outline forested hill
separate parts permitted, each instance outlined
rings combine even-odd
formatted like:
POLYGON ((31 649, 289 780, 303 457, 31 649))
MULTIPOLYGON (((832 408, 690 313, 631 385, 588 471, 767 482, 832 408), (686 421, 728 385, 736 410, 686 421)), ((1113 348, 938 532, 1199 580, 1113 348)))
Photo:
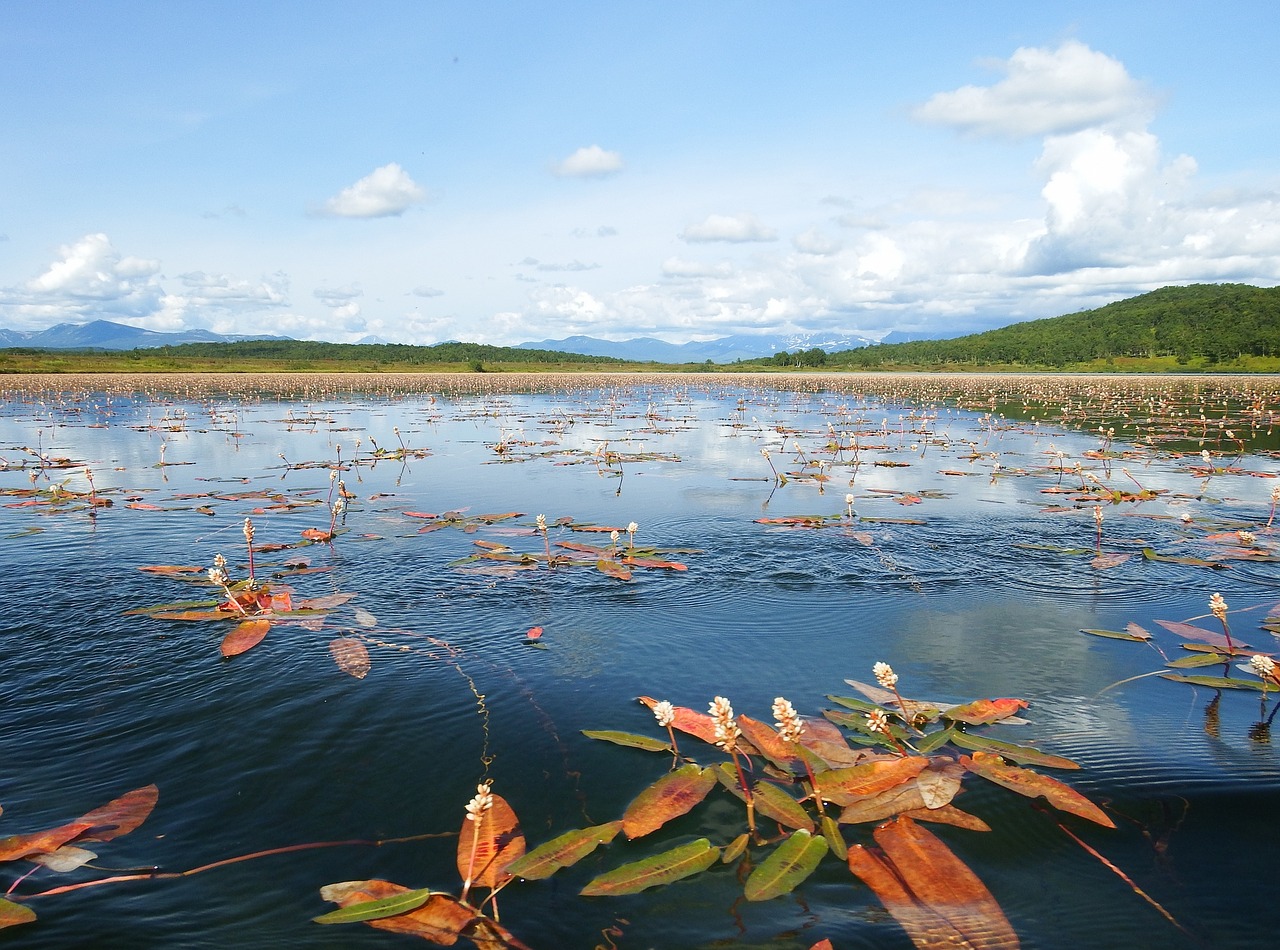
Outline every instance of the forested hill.
POLYGON ((1248 356, 1280 356, 1280 289, 1238 284, 1199 284, 1182 287, 1168 287, 1093 310, 1051 318, 1029 321, 965 337, 874 346, 829 355, 826 365, 856 368, 890 365, 983 364, 1021 364, 1056 367, 1124 357, 1173 357, 1182 365, 1194 360, 1216 365, 1248 356))
POLYGON ((622 364, 624 360, 554 351, 526 349, 471 343, 449 342, 426 346, 387 343, 373 344, 342 344, 326 342, 275 339, 243 341, 231 343, 197 343, 150 348, 147 353, 163 357, 184 357, 230 359, 261 359, 281 361, 342 361, 412 365, 460 363, 464 364, 495 363, 553 363, 622 364))

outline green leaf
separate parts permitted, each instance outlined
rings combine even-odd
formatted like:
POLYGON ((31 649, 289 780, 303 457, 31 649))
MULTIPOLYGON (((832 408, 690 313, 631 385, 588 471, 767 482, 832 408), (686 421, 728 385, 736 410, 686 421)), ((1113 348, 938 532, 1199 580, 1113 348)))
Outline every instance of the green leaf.
POLYGON ((847 857, 847 846, 836 820, 831 814, 824 814, 821 820, 822 834, 825 838, 831 851, 839 860, 844 861, 847 857))
POLYGON ((597 877, 587 884, 580 893, 584 896, 614 896, 638 893, 650 887, 672 883, 700 872, 711 866, 718 858, 720 851, 705 838, 700 839, 648 858, 627 864, 597 877))
POLYGON ((1213 653, 1197 653, 1186 656, 1169 662, 1165 665, 1172 668, 1194 668, 1224 664, 1229 661, 1229 657, 1213 653))
POLYGON ((913 742, 916 751, 923 755, 927 755, 951 741, 958 730, 955 725, 948 725, 947 728, 928 733, 922 738, 913 742))
POLYGON ((1230 564, 1188 556, 1176 556, 1159 554, 1151 548, 1145 546, 1142 553, 1145 559, 1154 561, 1174 563, 1193 566, 1201 566, 1216 569, 1230 569, 1230 564))
POLYGON ((869 701, 853 697, 827 695, 827 699, 844 707, 865 712, 883 708, 878 705, 869 701))
POLYGON ((423 905, 431 896, 432 892, 430 888, 422 888, 375 900, 355 903, 312 919, 315 923, 326 924, 347 923, 379 919, 409 912, 423 905))
POLYGON ((593 852, 599 844, 611 842, 622 827, 622 821, 616 820, 608 823, 567 832, 532 850, 506 867, 506 873, 529 880, 539 880, 548 877, 559 869, 570 866, 593 852))
POLYGON ((611 742, 620 745, 650 751, 673 752, 670 743, 652 737, 619 731, 599 730, 582 730, 582 734, 590 738, 611 742))
MULTIPOLYGON (((753 785, 752 793, 755 809, 759 814, 772 819, 789 828, 810 831, 814 829, 814 822, 802 804, 778 786, 766 781, 758 781, 753 785)), ((726 788, 744 802, 746 798, 739 782, 737 771, 731 764, 723 762, 714 767, 715 777, 726 788)))
POLYGON ((809 876, 816 868, 828 851, 828 845, 824 837, 801 830, 793 833, 760 865, 749 876, 744 886, 744 894, 749 901, 763 901, 789 893, 809 876))
POLYGON ((951 742, 959 747, 974 751, 993 752, 1018 763, 1065 769, 1080 769, 1079 764, 1071 760, 1046 753, 1034 748, 1005 742, 957 730, 951 738, 951 742))
POLYGON ((0 929, 34 921, 36 917, 35 912, 25 906, 6 899, 0 898, 0 929))
POLYGON ((1082 633, 1100 637, 1122 640, 1140 642, 1144 642, 1151 639, 1150 636, 1140 636, 1124 631, 1119 631, 1093 628, 1091 629, 1081 629, 1082 633))
POLYGON ((1162 673, 1160 677, 1170 680, 1204 686, 1217 689, 1223 688, 1261 690, 1263 689, 1263 683, 1259 680, 1252 681, 1213 676, 1199 675, 1190 675, 1174 673, 1162 673))

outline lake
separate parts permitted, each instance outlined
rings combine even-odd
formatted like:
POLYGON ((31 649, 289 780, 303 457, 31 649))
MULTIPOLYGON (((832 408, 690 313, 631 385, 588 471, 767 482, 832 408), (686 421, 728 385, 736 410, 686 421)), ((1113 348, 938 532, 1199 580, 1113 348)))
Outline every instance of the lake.
MULTIPOLYGON (((1117 827, 1106 829, 970 772, 954 805, 986 821, 989 832, 921 822, 982 880, 1025 948, 1269 946, 1270 862, 1280 844, 1280 765, 1269 725, 1278 703, 1246 661, 1277 649, 1280 561, 1271 522, 1280 467, 1277 378, 853 376, 472 376, 0 377, 1 701, 0 827, 10 836, 61 828, 126 793, 155 785, 159 800, 137 829, 93 845, 90 864, 60 872, 26 860, 59 844, 10 846, 4 869, 9 898, 38 918, 0 933, 0 943, 34 947, 386 947, 424 944, 359 923, 319 925, 325 884, 373 878, 459 894, 458 829, 481 781, 514 809, 530 849, 565 832, 619 820, 639 793, 668 773, 674 757, 582 734, 604 729, 669 741, 640 696, 705 713, 716 695, 765 724, 779 695, 818 729, 840 719, 850 749, 893 753, 858 725, 876 662, 892 664, 901 696, 942 707, 990 697, 1026 700, 1016 720, 960 730, 1073 760, 1079 770, 1036 767, 1098 803, 1117 827), (280 597, 262 641, 227 659, 219 649, 241 616, 204 619, 226 595, 206 574, 222 554, 233 593, 249 571, 244 519, 252 520, 255 580, 280 597), (1238 658, 1211 659, 1224 626, 1209 610, 1220 593, 1238 658), (1195 677, 1230 677, 1240 688, 1220 689, 1195 677)), ((743 877, 779 847, 773 823, 742 859, 631 896, 579 896, 602 873, 701 838, 722 849, 746 830, 743 803, 719 785, 695 808, 649 835, 616 838, 546 879, 511 882, 499 895, 501 924, 528 947, 912 947, 911 939, 872 891, 832 854, 786 895, 746 901, 743 877)), ((731 760, 711 744, 677 732, 681 754, 705 767, 731 760)), ((875 822, 840 825, 847 846, 871 844, 875 822)), ((752 780, 770 782, 764 756, 751 756, 752 780)))

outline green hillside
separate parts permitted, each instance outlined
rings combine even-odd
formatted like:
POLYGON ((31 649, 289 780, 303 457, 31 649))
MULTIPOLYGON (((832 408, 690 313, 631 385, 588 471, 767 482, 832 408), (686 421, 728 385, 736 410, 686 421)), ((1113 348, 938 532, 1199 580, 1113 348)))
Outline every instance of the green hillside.
POLYGON ((826 367, 856 368, 982 364, 1059 367, 1126 359, 1166 360, 1175 367, 1213 367, 1257 357, 1280 357, 1280 288, 1262 288, 1241 284, 1199 284, 1182 287, 1168 287, 1093 310, 1046 319, 1033 320, 954 339, 879 345, 828 355, 826 367))

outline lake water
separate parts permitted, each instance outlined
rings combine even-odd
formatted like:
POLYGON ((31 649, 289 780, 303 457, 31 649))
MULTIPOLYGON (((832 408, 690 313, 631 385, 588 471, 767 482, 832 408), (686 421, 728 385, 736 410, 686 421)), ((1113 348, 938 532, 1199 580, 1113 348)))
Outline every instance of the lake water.
MULTIPOLYGON (((1262 622, 1280 603, 1277 537, 1267 529, 1280 463, 1272 423, 1280 404, 1276 380, 964 379, 925 377, 429 377, 7 380, 0 420, 0 709, 0 827, 7 836, 59 826, 128 791, 155 783, 160 801, 138 830, 96 847, 94 866, 61 874, 18 860, 3 865, 6 884, 39 918, 0 934, 0 942, 33 947, 364 947, 422 944, 359 924, 318 926, 322 885, 372 877, 457 893, 456 830, 482 778, 516 810, 531 847, 567 830, 612 820, 670 766, 670 757, 586 738, 581 730, 616 729, 666 739, 639 695, 703 711, 716 694, 765 722, 776 695, 815 718, 889 661, 904 695, 946 704, 998 696, 1027 699, 1026 724, 989 726, 985 734, 1077 760, 1082 769, 1052 774, 1107 807, 1115 831, 1062 815, 971 775, 957 804, 987 820, 991 833, 934 828, 993 892, 1026 948, 1270 946, 1271 860, 1280 844, 1280 761, 1265 724, 1277 704, 1254 690, 1214 690, 1146 675, 1165 667, 1153 646, 1082 634, 1140 624, 1171 661, 1188 653, 1159 620, 1222 630, 1207 609, 1213 592, 1226 598, 1233 637, 1269 654, 1277 644, 1262 622), (209 567, 221 553, 235 579, 246 574, 244 518, 254 522, 257 574, 301 599, 354 594, 321 617, 276 625, 250 652, 223 660, 218 647, 230 623, 163 620, 131 609, 213 596, 203 574, 164 576, 141 566, 209 567), (500 549, 543 555, 536 515, 548 519, 547 545, 653 549, 688 569, 642 568, 625 581, 586 566, 468 558, 500 549), (152 868, 177 872, 275 848, 285 850, 175 879, 129 880, 38 897, 49 888, 152 868), (1059 819, 1177 919, 1183 933, 1056 826, 1059 819), (306 528, 328 530, 337 477, 350 497, 333 542, 297 546, 306 528), (340 670, 329 644, 354 639, 369 651, 364 679, 340 670), (1227 566, 1146 559, 1143 550, 1227 566)), ((742 808, 719 789, 697 810, 650 837, 615 842, 545 881, 512 883, 500 896, 502 923, 532 948, 647 947, 911 947, 874 895, 832 856, 790 896, 749 904, 731 865, 627 898, 581 898, 577 891, 600 872, 702 835, 723 846, 743 829, 742 808)), ((724 758, 691 738, 681 746, 705 765, 724 758)), ((870 825, 846 825, 847 842, 869 841, 870 825)))

